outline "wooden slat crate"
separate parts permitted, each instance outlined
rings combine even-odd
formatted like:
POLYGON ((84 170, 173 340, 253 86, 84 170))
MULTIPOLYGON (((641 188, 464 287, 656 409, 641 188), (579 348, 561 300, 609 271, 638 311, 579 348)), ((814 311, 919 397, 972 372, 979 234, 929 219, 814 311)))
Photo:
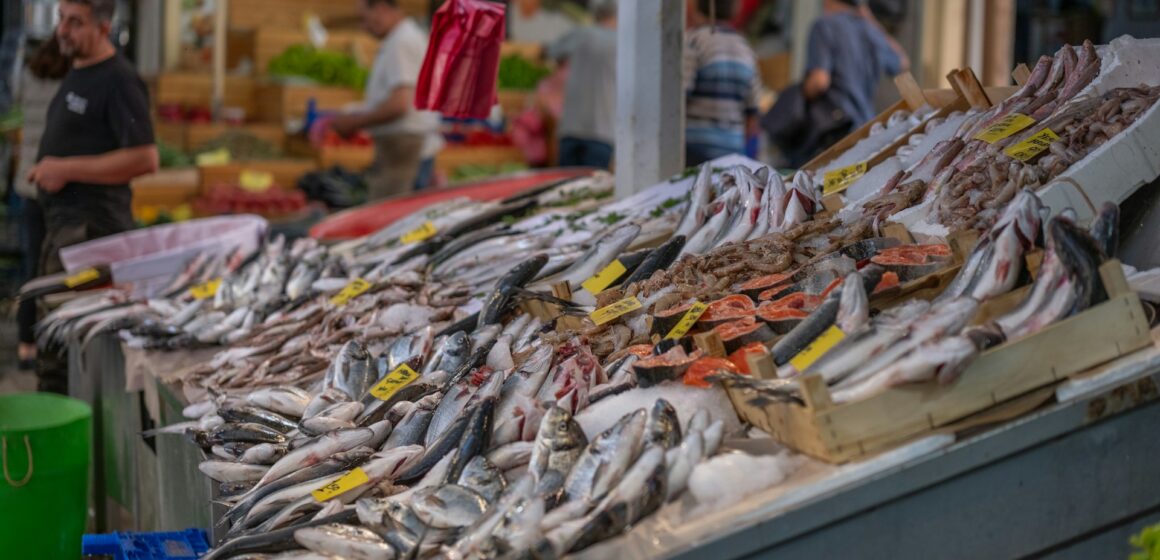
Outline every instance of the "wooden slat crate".
MULTIPOLYGON (((233 30, 230 35, 228 63, 231 68, 246 57, 252 62, 255 75, 266 75, 270 60, 280 55, 293 45, 309 43, 309 38, 301 26, 292 28, 262 26, 252 30, 233 30)), ((349 30, 328 30, 328 39, 324 49, 351 54, 363 65, 368 67, 372 64, 379 45, 378 41, 365 32, 349 30)))
MULTIPOLYGON (((943 117, 957 110, 964 110, 970 107, 986 108, 1007 98, 1019 88, 1012 86, 982 88, 986 95, 978 98, 976 89, 959 90, 957 84, 955 89, 945 89, 925 90, 919 89, 907 72, 895 79, 903 98, 869 121, 803 165, 801 169, 811 171, 817 171, 868 136, 871 128, 877 123, 885 123, 893 113, 899 110, 916 110, 925 103, 938 110, 934 116, 943 117)), ((881 150, 867 161, 868 169, 873 167, 895 153, 898 148, 905 146, 911 135, 921 130, 921 126, 903 135, 893 143, 881 150)))
POLYGON ((198 194, 200 177, 198 168, 176 168, 165 169, 134 179, 130 185, 133 192, 132 208, 135 215, 139 215, 145 207, 172 209, 184 203, 190 202, 198 194))
MULTIPOLYGON (((212 75, 207 73, 181 72, 165 72, 155 78, 154 103, 159 104, 177 104, 190 106, 211 107, 213 87, 212 75)), ((244 109, 248 116, 256 113, 255 95, 257 87, 256 82, 250 77, 227 76, 225 86, 223 104, 228 107, 238 107, 244 109)))
POLYGON ((224 184, 237 184, 241 173, 245 170, 251 170, 269 172, 274 176, 274 186, 284 189, 296 189, 298 179, 307 173, 317 170, 317 164, 314 160, 302 159, 280 159, 278 160, 252 161, 240 161, 223 165, 201 166, 200 192, 204 194, 215 185, 224 184))
POLYGON ((513 146, 446 146, 435 158, 435 169, 449 176, 458 166, 477 164, 489 164, 518 163, 525 161, 523 153, 520 149, 513 146))
POLYGON ((359 3, 354 1, 314 0, 229 0, 228 27, 232 29, 256 29, 262 27, 279 27, 297 29, 303 27, 303 18, 309 13, 317 15, 326 26, 356 24, 359 20, 359 3))
POLYGON ((300 119, 305 116, 309 99, 313 98, 319 110, 328 111, 338 111, 349 105, 361 102, 362 92, 346 88, 308 85, 266 84, 259 88, 258 96, 259 102, 259 114, 262 120, 267 122, 284 123, 288 120, 300 119))
POLYGON ((238 125, 230 125, 222 123, 212 123, 208 124, 194 124, 188 125, 187 134, 187 144, 192 152, 197 150, 210 141, 232 130, 236 130, 253 136, 272 144, 280 150, 285 150, 286 136, 284 128, 278 124, 265 124, 261 123, 238 125))
MULTIPOLYGON (((1099 269, 1111 299, 1024 338, 998 346, 981 354, 956 381, 945 386, 933 381, 897 386, 857 402, 834 404, 821 376, 811 373, 801 378, 804 405, 784 402, 767 402, 761 406, 751 405, 752 390, 738 387, 726 388, 739 415, 789 447, 825 461, 838 463, 880 452, 958 420, 1078 374, 1152 344, 1148 323, 1137 294, 1129 291, 1118 260, 1110 260, 1099 269)), ((979 315, 984 319, 1017 305, 1028 288, 988 303, 979 315)))

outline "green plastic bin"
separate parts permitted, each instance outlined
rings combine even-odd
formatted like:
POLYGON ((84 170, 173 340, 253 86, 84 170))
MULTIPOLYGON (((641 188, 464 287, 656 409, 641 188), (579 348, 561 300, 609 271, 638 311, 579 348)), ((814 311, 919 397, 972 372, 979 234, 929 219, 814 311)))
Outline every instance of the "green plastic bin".
POLYGON ((49 393, 0 394, 0 557, 13 558, 74 560, 80 557, 87 510, 91 428, 91 408, 81 401, 49 393))

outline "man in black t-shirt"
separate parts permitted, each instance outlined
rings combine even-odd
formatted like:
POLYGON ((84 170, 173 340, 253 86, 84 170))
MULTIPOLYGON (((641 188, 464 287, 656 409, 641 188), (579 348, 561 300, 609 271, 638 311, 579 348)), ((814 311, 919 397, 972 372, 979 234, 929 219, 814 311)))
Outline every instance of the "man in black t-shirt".
POLYGON ((115 0, 64 0, 59 3, 60 20, 56 32, 63 54, 73 57, 73 68, 65 78, 50 105, 36 165, 29 174, 29 180, 38 185, 40 201, 45 211, 46 235, 40 269, 42 275, 61 272, 59 250, 70 245, 125 231, 133 227, 129 180, 158 169, 159 157, 155 144, 146 87, 129 62, 118 54, 109 37, 115 0))
MULTIPOLYGON (((115 0, 62 0, 59 5, 59 22, 56 33, 63 54, 73 58, 73 65, 49 106, 36 164, 28 174, 28 180, 38 186, 38 199, 44 212, 45 237, 38 269, 42 276, 63 271, 59 251, 64 247, 129 230, 134 226, 131 210, 132 193, 128 184, 133 178, 155 171, 159 165, 159 156, 155 145, 147 92, 144 84, 128 61, 119 55, 109 39, 115 0)), ((67 368, 43 355, 38 368, 39 390, 67 393, 67 368)))

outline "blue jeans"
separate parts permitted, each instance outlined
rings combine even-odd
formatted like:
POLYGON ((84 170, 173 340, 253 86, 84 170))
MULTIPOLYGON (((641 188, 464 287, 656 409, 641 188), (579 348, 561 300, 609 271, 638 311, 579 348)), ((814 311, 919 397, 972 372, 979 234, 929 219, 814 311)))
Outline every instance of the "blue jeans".
POLYGON ((434 173, 434 158, 426 158, 421 161, 415 181, 414 190, 417 191, 422 190, 430 186, 434 173))
POLYGON ((560 139, 559 154, 559 166, 584 166, 608 169, 612 160, 613 148, 611 144, 605 142, 565 136, 560 139))

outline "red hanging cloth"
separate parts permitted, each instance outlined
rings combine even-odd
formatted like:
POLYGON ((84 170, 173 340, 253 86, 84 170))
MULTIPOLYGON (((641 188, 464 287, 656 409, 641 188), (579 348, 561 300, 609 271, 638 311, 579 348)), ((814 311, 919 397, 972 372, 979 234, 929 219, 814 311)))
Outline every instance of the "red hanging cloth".
POLYGON ((414 104, 417 109, 438 111, 448 117, 461 118, 486 118, 497 101, 496 88, 501 45, 505 35, 505 5, 484 0, 448 0, 434 13, 428 50, 418 79, 414 104))

